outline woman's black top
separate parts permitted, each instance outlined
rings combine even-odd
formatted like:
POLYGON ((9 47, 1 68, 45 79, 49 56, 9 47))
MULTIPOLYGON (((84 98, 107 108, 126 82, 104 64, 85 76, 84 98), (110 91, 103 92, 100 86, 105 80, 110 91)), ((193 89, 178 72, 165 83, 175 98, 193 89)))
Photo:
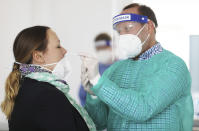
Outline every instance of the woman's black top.
POLYGON ((24 78, 15 101, 15 103, 14 108, 9 121, 9 131, 87 131, 89 130, 85 122, 79 113, 73 106, 61 91, 59 90, 54 86, 46 82, 42 82, 32 79, 28 78, 24 78))

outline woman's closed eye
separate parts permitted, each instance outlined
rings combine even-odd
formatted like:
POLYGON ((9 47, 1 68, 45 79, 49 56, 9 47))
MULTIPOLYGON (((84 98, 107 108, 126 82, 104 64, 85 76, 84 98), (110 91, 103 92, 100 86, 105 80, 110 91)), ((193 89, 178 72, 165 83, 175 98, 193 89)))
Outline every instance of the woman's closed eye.
POLYGON ((61 45, 58 45, 57 48, 62 48, 61 45))

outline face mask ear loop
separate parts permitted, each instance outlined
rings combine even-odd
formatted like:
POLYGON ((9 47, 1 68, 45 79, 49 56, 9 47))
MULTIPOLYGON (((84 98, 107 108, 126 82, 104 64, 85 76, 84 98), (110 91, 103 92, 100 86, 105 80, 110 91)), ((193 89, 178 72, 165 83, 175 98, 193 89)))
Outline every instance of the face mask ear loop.
POLYGON ((148 35, 144 42, 142 42, 142 44, 143 46, 148 39, 150 35, 149 33, 148 35))
MULTIPOLYGON (((139 31, 136 35, 138 36, 143 29, 145 28, 146 24, 139 30, 139 31)), ((142 45, 144 45, 144 44, 148 39, 150 35, 149 33, 148 35, 144 42, 142 42, 142 45)))
POLYGON ((136 35, 137 37, 139 35, 146 25, 146 23, 138 32, 136 35))
POLYGON ((14 63, 21 65, 23 63, 17 62, 15 61, 14 63))
POLYGON ((40 66, 45 66, 43 67, 54 65, 58 63, 52 63, 50 64, 42 65, 40 66))
POLYGON ((45 67, 49 66, 57 64, 58 63, 53 63, 51 64, 41 65, 37 65, 39 66, 51 72, 53 71, 51 70, 50 70, 47 68, 45 67))

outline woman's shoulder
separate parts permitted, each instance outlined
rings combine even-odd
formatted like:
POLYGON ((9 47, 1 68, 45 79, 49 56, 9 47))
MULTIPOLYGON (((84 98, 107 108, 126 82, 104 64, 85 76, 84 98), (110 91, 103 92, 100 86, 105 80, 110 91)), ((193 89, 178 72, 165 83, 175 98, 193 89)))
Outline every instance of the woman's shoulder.
POLYGON ((63 92, 62 92, 53 85, 47 82, 44 82, 29 78, 24 78, 21 84, 20 91, 19 89, 19 94, 18 94, 20 98, 20 95, 27 98, 36 100, 36 99, 40 101, 45 100, 43 101, 48 100, 56 100, 56 99, 58 100, 63 99, 65 102, 66 98, 63 92))
POLYGON ((21 84, 21 88, 25 88, 31 90, 31 89, 34 90, 42 90, 40 91, 45 90, 50 90, 48 91, 52 90, 56 90, 59 91, 55 86, 47 82, 40 81, 26 77, 22 80, 21 84))

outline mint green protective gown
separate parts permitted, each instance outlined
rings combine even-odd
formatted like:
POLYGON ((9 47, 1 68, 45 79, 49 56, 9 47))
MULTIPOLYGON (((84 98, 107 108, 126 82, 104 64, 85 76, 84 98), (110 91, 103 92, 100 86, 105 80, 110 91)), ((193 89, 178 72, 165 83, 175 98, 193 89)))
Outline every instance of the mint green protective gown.
POLYGON ((105 71, 96 85, 90 89, 96 94, 97 98, 87 94, 87 96, 85 108, 96 125, 97 129, 100 130, 107 128, 108 131, 192 131, 193 117, 193 105, 190 88, 191 88, 191 81, 190 74, 184 61, 170 52, 164 49, 162 52, 147 60, 137 60, 137 61, 130 59, 122 61, 118 61, 105 71))

